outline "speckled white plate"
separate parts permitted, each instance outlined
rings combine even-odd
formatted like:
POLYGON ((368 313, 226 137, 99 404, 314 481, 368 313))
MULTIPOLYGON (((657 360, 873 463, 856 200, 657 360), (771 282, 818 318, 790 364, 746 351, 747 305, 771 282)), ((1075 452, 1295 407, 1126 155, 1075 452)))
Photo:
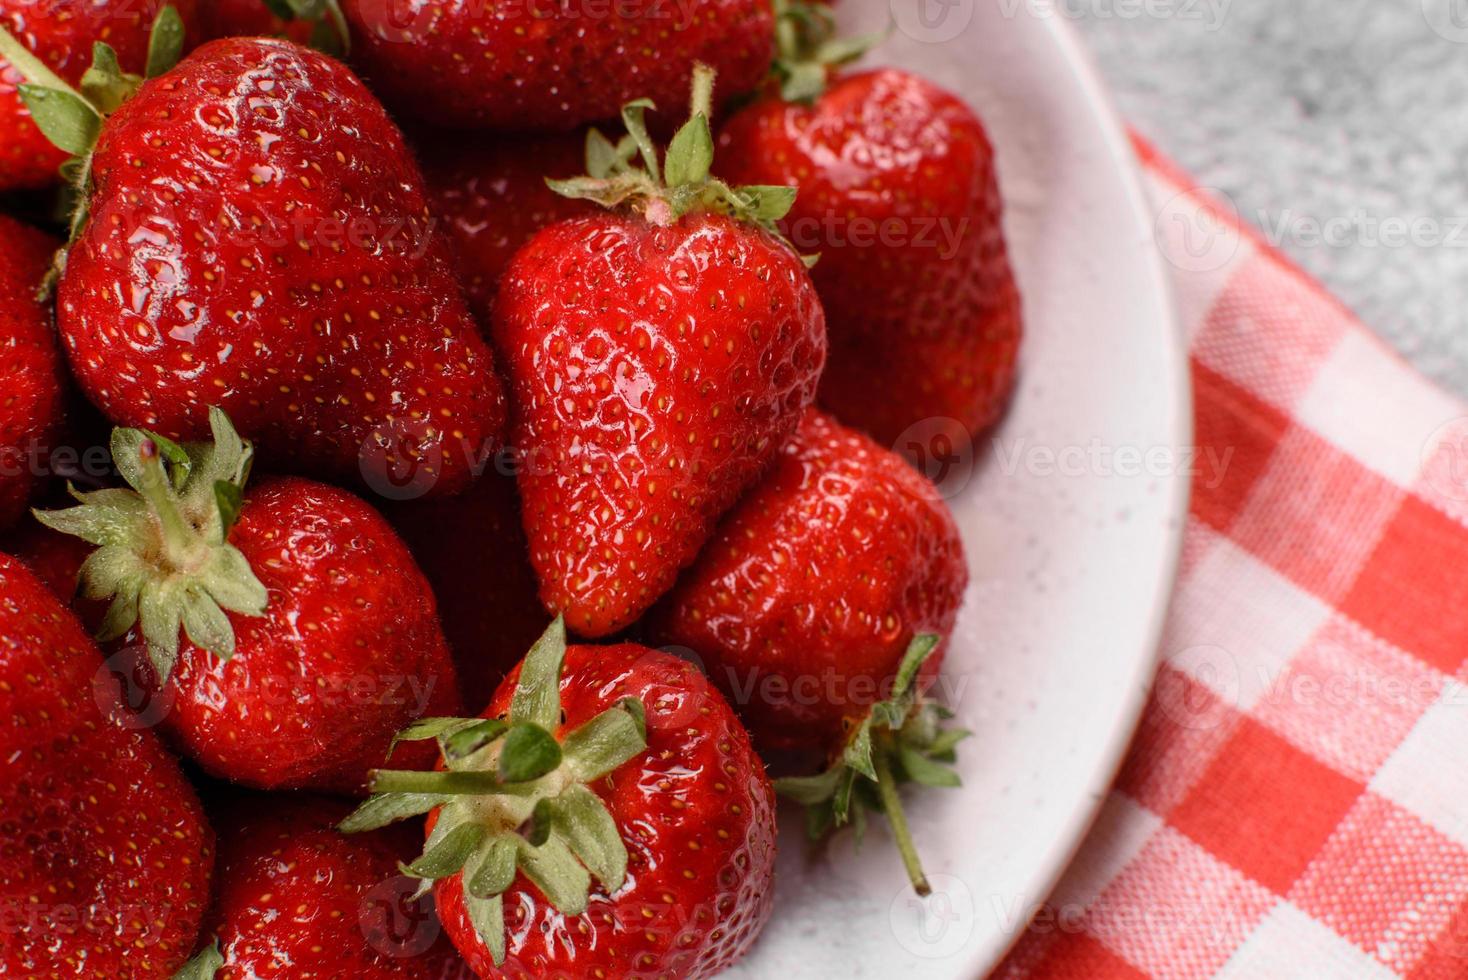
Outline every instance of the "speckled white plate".
MULTIPOLYGON (((1191 411, 1186 362, 1129 143, 1094 72, 1061 16, 1039 13, 1057 5, 979 0, 892 0, 899 30, 867 60, 910 67, 964 95, 982 115, 996 144, 1008 207, 1007 225, 1025 298, 1028 332, 1019 397, 999 433, 980 441, 970 466, 958 460, 943 480, 971 556, 972 584, 946 666, 943 692, 974 736, 961 747, 962 790, 915 790, 906 799, 935 893, 926 903, 913 896, 880 820, 857 851, 846 837, 819 855, 804 847, 798 811, 784 814, 775 919, 735 976, 750 978, 980 978, 1001 959, 1072 857, 1115 774, 1140 712, 1173 582, 1187 500, 1191 411)), ((864 28, 888 15, 887 3, 867 1, 838 8, 864 28)))

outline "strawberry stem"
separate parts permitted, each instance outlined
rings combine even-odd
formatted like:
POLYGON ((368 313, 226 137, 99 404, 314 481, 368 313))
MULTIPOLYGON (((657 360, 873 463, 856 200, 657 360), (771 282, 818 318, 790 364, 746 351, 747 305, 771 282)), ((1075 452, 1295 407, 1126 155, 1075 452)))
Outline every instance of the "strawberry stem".
POLYGON ((692 78, 692 91, 690 103, 690 118, 701 116, 708 120, 712 115, 712 101, 717 71, 703 62, 695 62, 692 78))
POLYGON ((876 786, 883 809, 887 817, 902 861, 916 893, 923 897, 930 895, 931 891, 912 837, 889 761, 891 753, 896 750, 890 734, 882 733, 878 735, 878 748, 873 754, 873 762, 877 775, 876 786))
POLYGON ((162 532, 165 553, 174 564, 182 564, 193 547, 197 534, 183 518, 164 468, 157 443, 150 439, 145 439, 138 448, 140 471, 138 491, 148 503, 157 519, 162 532))

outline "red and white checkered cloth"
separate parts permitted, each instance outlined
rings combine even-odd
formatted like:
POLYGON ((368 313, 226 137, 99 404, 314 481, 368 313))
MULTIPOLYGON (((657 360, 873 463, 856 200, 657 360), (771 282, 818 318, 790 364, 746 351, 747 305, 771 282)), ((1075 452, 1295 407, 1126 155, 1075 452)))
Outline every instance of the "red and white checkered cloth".
POLYGON ((1198 446, 1229 460, 1224 477, 1195 485, 1181 571, 1154 690, 1131 753, 1080 856, 995 978, 1104 980, 1468 978, 1468 407, 1418 376, 1317 285, 1146 146, 1141 146, 1163 250, 1176 268, 1175 292, 1191 347, 1198 446))

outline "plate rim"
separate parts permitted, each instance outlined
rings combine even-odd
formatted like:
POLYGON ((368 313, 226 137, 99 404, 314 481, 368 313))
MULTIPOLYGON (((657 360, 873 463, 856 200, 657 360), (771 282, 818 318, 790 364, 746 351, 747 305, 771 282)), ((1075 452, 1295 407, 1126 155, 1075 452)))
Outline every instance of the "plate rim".
MULTIPOLYGON (((1087 101, 1104 146, 1118 168, 1121 192, 1141 234, 1137 254, 1154 286, 1164 363, 1171 364, 1165 427, 1178 448, 1194 441, 1193 389, 1188 348, 1182 329, 1171 278, 1156 238, 1155 220, 1144 184, 1144 171, 1110 91, 1077 30, 1062 16, 1037 17, 1072 75, 1078 94, 1087 101)), ((1148 656, 1140 657, 1132 669, 1127 700, 1103 738, 1104 748, 1090 784, 1047 853, 1047 860, 1038 867, 1020 906, 1027 909, 1047 900, 1077 857, 1100 816, 1135 737, 1160 663, 1161 643, 1176 591, 1192 494, 1192 479, 1179 471, 1166 479, 1165 530, 1166 545, 1146 628, 1148 656)), ((995 933, 999 940, 981 945, 955 975, 966 978, 985 977, 997 967, 1025 934, 1029 924, 1028 918, 1011 933, 995 933)))

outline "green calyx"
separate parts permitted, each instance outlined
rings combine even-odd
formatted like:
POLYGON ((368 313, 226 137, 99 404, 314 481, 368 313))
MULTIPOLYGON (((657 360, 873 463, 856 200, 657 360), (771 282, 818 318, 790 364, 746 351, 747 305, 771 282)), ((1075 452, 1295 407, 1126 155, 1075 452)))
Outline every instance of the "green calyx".
POLYGON ((173 980, 214 980, 218 971, 226 964, 220 949, 217 937, 211 943, 192 958, 174 975, 173 980))
POLYGON ((855 61, 886 38, 886 32, 843 38, 838 36, 834 16, 829 6, 817 0, 775 0, 777 54, 771 67, 783 99, 794 102, 811 102, 824 92, 832 69, 855 61))
POLYGON ((180 627, 193 644, 226 660, 235 653, 235 634, 226 612, 261 617, 267 605, 267 593, 241 552, 226 540, 243 506, 243 490, 254 454, 251 446, 239 437, 223 410, 209 409, 213 442, 182 446, 139 429, 115 428, 110 443, 114 464, 130 487, 87 492, 70 491, 80 504, 61 511, 34 511, 40 523, 98 546, 82 566, 78 588, 85 599, 111 600, 97 639, 114 640, 139 623, 160 682, 168 677, 179 654, 180 627))
MULTIPOLYGON (((0 26, 0 57, 9 62, 25 79, 17 91, 36 125, 51 143, 71 157, 59 169, 70 195, 69 243, 76 240, 87 219, 91 185, 91 157, 106 118, 135 93, 145 80, 170 71, 182 57, 186 31, 184 23, 174 6, 163 7, 152 24, 144 77, 122 71, 114 49, 102 42, 94 43, 92 64, 75 88, 54 72, 5 29, 0 26)), ((65 249, 57 255, 56 266, 42 284, 38 299, 48 299, 64 267, 65 249)))
POLYGON ((939 646, 939 636, 927 634, 913 638, 899 667, 890 699, 875 704, 862 722, 853 729, 841 754, 827 770, 815 776, 778 779, 774 785, 779 793, 807 807, 807 828, 813 840, 822 838, 833 829, 852 822, 859 836, 864 828, 865 808, 886 814, 909 878, 920 896, 930 892, 898 794, 898 786, 907 781, 935 787, 957 787, 961 781, 950 765, 956 761, 956 745, 970 734, 967 730, 942 727, 953 714, 935 703, 922 700, 915 686, 920 668, 939 646))
POLYGON ((337 57, 346 57, 350 52, 351 44, 349 27, 337 0, 261 0, 271 13, 286 22, 298 21, 313 24, 310 45, 323 53, 337 57))
POLYGON ((497 966, 504 962, 506 946, 502 896, 522 872, 560 912, 571 917, 586 911, 593 878, 609 895, 623 886, 629 854, 614 818, 590 786, 646 750, 645 714, 640 700, 626 698, 557 740, 554 733, 561 724, 560 680, 566 649, 565 621, 559 617, 536 643, 524 661, 507 718, 424 718, 397 735, 396 741, 436 740, 445 768, 436 771, 376 770, 372 779, 373 795, 339 826, 344 833, 362 832, 437 809, 437 820, 420 857, 403 868, 404 873, 422 879, 425 888, 440 879, 461 874, 467 913, 497 966))
POLYGON ((589 131, 587 139, 587 175, 564 180, 547 179, 548 187, 566 197, 594 201, 608 208, 630 206, 655 225, 668 226, 693 211, 715 211, 751 223, 779 236, 776 223, 787 214, 795 202, 796 188, 783 186, 731 186, 711 175, 714 147, 709 121, 715 77, 714 69, 700 63, 694 69, 690 118, 673 136, 661 161, 646 125, 645 113, 655 105, 646 98, 630 102, 621 111, 627 134, 615 145, 597 129, 589 131))

